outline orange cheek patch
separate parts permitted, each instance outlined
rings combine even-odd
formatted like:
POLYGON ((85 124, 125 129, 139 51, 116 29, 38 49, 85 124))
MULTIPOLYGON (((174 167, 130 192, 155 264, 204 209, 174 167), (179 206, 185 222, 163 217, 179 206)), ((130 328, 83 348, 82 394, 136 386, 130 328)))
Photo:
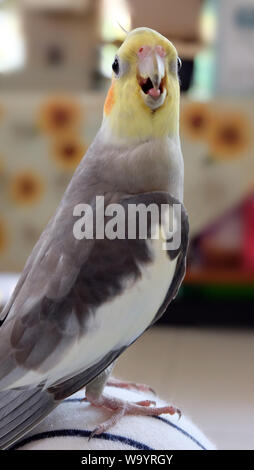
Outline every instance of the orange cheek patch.
POLYGON ((106 115, 109 115, 115 102, 114 84, 112 82, 112 84, 108 92, 105 102, 104 107, 104 111, 106 115))

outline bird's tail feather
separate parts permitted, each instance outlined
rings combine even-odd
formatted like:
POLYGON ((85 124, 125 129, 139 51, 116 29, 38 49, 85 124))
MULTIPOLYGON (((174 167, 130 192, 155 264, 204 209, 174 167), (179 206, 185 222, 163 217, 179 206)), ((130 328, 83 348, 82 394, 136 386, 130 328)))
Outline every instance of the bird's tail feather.
POLYGON ((47 390, 43 391, 40 389, 33 389, 31 390, 8 390, 0 392, 0 449, 7 449, 15 442, 34 427, 38 423, 52 410, 59 404, 54 399, 53 395, 48 392, 47 390))

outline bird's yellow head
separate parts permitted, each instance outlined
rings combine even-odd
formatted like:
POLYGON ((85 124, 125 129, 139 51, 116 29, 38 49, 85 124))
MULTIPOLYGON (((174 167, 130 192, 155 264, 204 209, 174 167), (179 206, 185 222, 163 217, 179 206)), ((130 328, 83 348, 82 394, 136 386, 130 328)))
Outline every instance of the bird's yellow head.
POLYGON ((178 73, 178 65, 179 59, 175 48, 172 43, 156 31, 146 28, 138 28, 129 33, 117 53, 112 67, 113 71, 112 83, 107 96, 104 107, 104 118, 110 126, 112 134, 118 139, 143 140, 163 137, 177 134, 179 126, 179 94, 180 96, 178 73))

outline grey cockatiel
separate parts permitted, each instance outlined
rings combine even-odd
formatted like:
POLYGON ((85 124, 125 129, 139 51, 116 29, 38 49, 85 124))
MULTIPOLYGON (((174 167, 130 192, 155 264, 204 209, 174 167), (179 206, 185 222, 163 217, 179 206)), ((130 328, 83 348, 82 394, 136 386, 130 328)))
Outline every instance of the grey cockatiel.
POLYGON ((143 27, 128 34, 113 63, 113 79, 105 104, 102 125, 93 143, 75 173, 54 216, 31 253, 11 299, 1 314, 0 341, 0 448, 8 448, 42 419, 64 398, 85 386, 87 400, 96 406, 105 406, 112 411, 112 419, 94 431, 100 433, 125 414, 156 414, 177 412, 173 407, 158 408, 122 402, 103 395, 103 388, 116 358, 160 316, 177 293, 184 275, 188 233, 187 217, 182 205, 183 189, 183 163, 179 138, 179 87, 177 69, 177 54, 173 44, 156 32, 143 27), (85 239, 75 238, 73 229, 76 221, 73 210, 80 204, 88 204, 96 210, 96 196, 105 196, 105 207, 115 202, 123 208, 127 226, 129 222, 127 215, 129 204, 156 204, 158 208, 167 203, 171 209, 176 202, 181 204, 181 243, 177 249, 166 251, 162 248, 162 239, 85 239))

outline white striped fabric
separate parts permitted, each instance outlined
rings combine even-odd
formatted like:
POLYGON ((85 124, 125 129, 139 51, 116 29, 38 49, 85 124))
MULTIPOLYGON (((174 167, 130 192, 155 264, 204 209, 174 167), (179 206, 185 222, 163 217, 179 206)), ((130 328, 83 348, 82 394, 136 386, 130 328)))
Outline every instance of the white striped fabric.
MULTIPOLYGON (((16 445, 15 449, 48 450, 111 450, 118 449, 129 450, 133 449, 156 450, 212 450, 216 447, 209 441, 199 428, 192 423, 187 417, 183 416, 179 421, 177 416, 162 415, 161 417, 142 417, 126 416, 108 432, 96 437, 89 441, 88 438, 91 431, 101 422, 109 417, 109 413, 105 410, 97 409, 80 400, 85 396, 85 391, 80 391, 61 404, 39 425, 16 445)), ((153 395, 147 393, 122 390, 110 387, 106 387, 106 393, 124 399, 135 401, 146 399, 154 399, 153 395)), ((157 405, 166 405, 164 401, 156 397, 157 405)))

